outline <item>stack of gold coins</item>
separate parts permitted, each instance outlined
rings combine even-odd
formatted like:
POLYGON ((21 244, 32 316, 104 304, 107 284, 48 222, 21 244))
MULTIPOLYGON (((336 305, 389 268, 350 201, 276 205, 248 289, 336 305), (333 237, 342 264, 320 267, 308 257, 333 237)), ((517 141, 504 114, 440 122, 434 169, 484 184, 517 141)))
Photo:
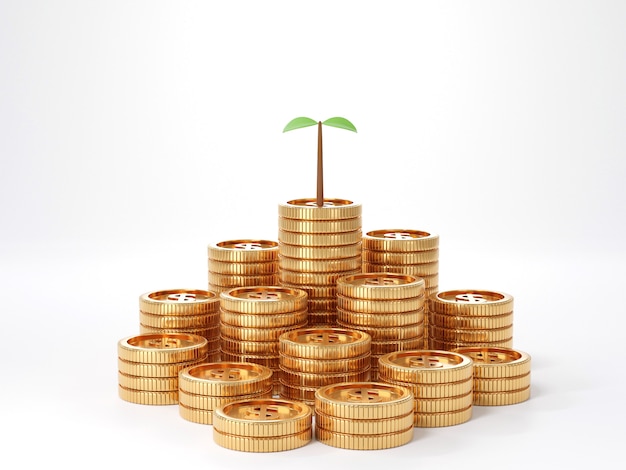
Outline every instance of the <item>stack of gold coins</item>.
POLYGON ((156 334, 156 333, 128 337, 121 339, 118 343, 118 365, 119 395, 123 400, 134 403, 152 405, 169 405, 178 403, 179 373, 184 368, 202 363, 207 360, 208 346, 206 338, 196 335, 173 333, 156 334))
POLYGON ((250 452, 274 452, 290 450, 301 447, 309 443, 312 438, 312 409, 304 403, 294 401, 270 398, 255 398, 228 403, 216 409, 213 415, 213 439, 219 445, 229 449, 250 452))
POLYGON ((218 293, 237 287, 278 285, 278 242, 269 240, 242 239, 225 241, 208 245, 208 269, 209 289, 218 293))
POLYGON ((431 327, 429 329, 431 348, 447 350, 471 346, 503 347, 508 348, 512 347, 513 335, 513 297, 507 293, 483 290, 452 290, 435 293, 429 297, 431 327))
POLYGON ((377 381, 378 358, 387 353, 402 350, 422 349, 424 336, 424 283, 423 279, 408 275, 393 273, 362 273, 339 278, 337 283, 338 293, 338 324, 343 327, 365 331, 371 336, 372 368, 371 376, 373 381, 377 381))
POLYGON ((413 351, 403 351, 387 354, 379 359, 379 379, 383 382, 405 387, 411 390, 415 398, 415 427, 442 427, 460 424, 468 421, 472 415, 472 405, 473 375, 472 360, 468 357, 454 352, 431 350, 417 350, 413 351))
MULTIPOLYGON (((438 291, 439 271, 439 236, 430 232, 407 229, 384 229, 366 232, 363 239, 363 272, 389 272, 405 274, 423 278, 425 282, 425 294, 426 298, 438 291)), ((424 317, 425 341, 424 348, 428 348, 428 338, 429 316, 428 307, 426 303, 424 317)))
POLYGON ((271 398, 273 391, 272 370, 259 364, 230 362, 214 362, 192 366, 181 370, 179 374, 179 408, 180 416, 189 421, 204 424, 212 424, 213 411, 223 405, 235 401, 254 398, 271 398))
POLYGON ((309 326, 336 326, 336 279, 341 276, 361 272, 361 252, 362 240, 361 205, 348 200, 338 199, 325 199, 322 207, 317 206, 314 199, 298 199, 279 205, 279 269, 281 285, 305 290, 309 295, 309 326))
POLYGON ((485 347, 466 347, 455 349, 457 353, 470 357, 473 361, 474 372, 473 391, 473 404, 485 406, 510 405, 520 403, 530 398, 530 383, 531 359, 529 353, 509 348, 485 347))
POLYGON ((315 395, 315 438, 324 444, 345 449, 372 450, 397 447, 412 441, 414 427, 413 394, 406 388, 385 383, 371 382, 354 382, 330 385, 320 388, 315 395))
POLYGON ((199 335, 205 337, 208 342, 208 360, 212 361, 219 360, 219 296, 215 292, 203 290, 185 289, 173 289, 146 293, 141 295, 139 299, 140 313, 140 333, 144 334, 155 333, 178 333, 199 335))
POLYGON ((315 402, 315 393, 320 387, 341 382, 365 381, 370 379, 371 357, 370 349, 371 339, 367 333, 361 331, 337 328, 312 327, 290 331, 279 337, 280 355, 280 396, 300 401, 313 406, 315 402))
POLYGON ((276 286, 253 286, 236 288, 221 293, 220 322, 222 360, 234 362, 249 362, 263 365, 274 371, 274 383, 278 390, 279 366, 279 338, 283 333, 307 326, 307 294, 302 290, 276 286))

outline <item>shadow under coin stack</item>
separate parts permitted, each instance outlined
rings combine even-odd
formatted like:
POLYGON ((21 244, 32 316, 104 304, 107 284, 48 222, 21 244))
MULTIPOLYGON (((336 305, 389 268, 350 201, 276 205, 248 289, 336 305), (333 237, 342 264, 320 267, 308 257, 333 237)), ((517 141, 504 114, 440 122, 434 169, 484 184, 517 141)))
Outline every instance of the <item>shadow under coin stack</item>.
POLYGON ((307 326, 307 294, 302 290, 276 286, 256 286, 235 288, 221 293, 220 322, 222 360, 233 362, 249 362, 264 365, 273 371, 274 385, 278 391, 279 365, 279 338, 283 333, 307 326))
POLYGON ((223 362, 214 362, 192 366, 180 371, 179 376, 179 412, 181 417, 187 420, 201 424, 213 424, 213 411, 221 406, 234 401, 256 398, 271 398, 273 391, 272 371, 265 366, 249 363, 223 362))
MULTIPOLYGON (((363 238, 363 272, 389 272, 405 274, 423 278, 425 283, 425 294, 426 298, 437 292, 439 283, 439 236, 425 231, 406 229, 381 229, 367 232, 363 238)), ((428 305, 425 305, 424 325, 425 333, 425 341, 424 348, 428 348, 428 336, 429 318, 428 305)))
POLYGON ((468 421, 472 415, 472 405, 473 375, 472 360, 466 356, 456 353, 446 351, 424 350, 393 352, 380 358, 379 363, 379 375, 380 381, 407 388, 412 391, 415 398, 415 427, 440 427, 457 425, 468 421))
POLYGON ((513 405, 530 399, 530 383, 531 361, 530 355, 522 351, 507 348, 485 347, 467 347, 456 349, 455 352, 468 356, 473 360, 474 373, 473 390, 473 405, 486 406, 513 405))
POLYGON ((208 246, 208 271, 209 289, 218 293, 237 287, 252 286, 267 286, 278 285, 278 245, 277 241, 248 239, 223 241, 208 246))
POLYGON ((140 333, 144 334, 155 333, 172 333, 193 334, 205 337, 208 342, 208 361, 219 360, 219 297, 214 291, 175 289, 151 292, 141 295, 139 299, 140 311, 140 333))
POLYGON ((336 326, 336 281, 338 277, 361 272, 361 252, 362 240, 361 205, 343 199, 325 199, 323 207, 318 207, 314 199, 297 199, 279 205, 279 261, 280 285, 306 290, 309 296, 309 326, 336 326))
POLYGON ((513 297, 505 293, 482 290, 451 290, 438 293, 429 297, 430 317, 431 322, 429 344, 432 349, 453 350, 457 348, 472 346, 501 347, 508 348, 512 347, 513 337, 513 297))
POLYGON ((149 405, 173 405, 178 403, 179 387, 179 372, 184 368, 204 362, 207 357, 208 348, 206 338, 196 335, 165 333, 163 334, 146 334, 124 338, 118 342, 118 365, 119 395, 121 399, 133 403, 149 405))
POLYGON ((315 402, 315 393, 320 387, 336 383, 352 381, 365 381, 370 379, 371 358, 370 353, 371 340, 368 334, 361 331, 336 328, 311 327, 291 331, 282 335, 279 340, 280 350, 280 397, 301 401, 313 406, 315 402))
POLYGON ((371 337, 372 368, 371 381, 377 381, 378 358, 387 353, 401 350, 422 349, 424 336, 424 283, 423 279, 408 275, 393 273, 363 273, 339 278, 337 283, 338 293, 338 324, 343 327, 367 332, 371 337))
POLYGON ((396 447, 406 444, 412 440, 414 434, 413 415, 413 395, 408 389, 384 383, 368 382, 353 382, 350 383, 330 385, 319 389, 315 396, 315 435, 317 440, 324 444, 338 448, 364 450, 374 450, 396 447))
POLYGON ((233 402, 222 406, 214 412, 213 421, 213 434, 214 442, 223 447, 234 450, 249 452, 274 452, 290 450, 301 447, 309 443, 312 438, 312 411, 310 407, 303 403, 287 400, 267 398, 260 398, 233 402))

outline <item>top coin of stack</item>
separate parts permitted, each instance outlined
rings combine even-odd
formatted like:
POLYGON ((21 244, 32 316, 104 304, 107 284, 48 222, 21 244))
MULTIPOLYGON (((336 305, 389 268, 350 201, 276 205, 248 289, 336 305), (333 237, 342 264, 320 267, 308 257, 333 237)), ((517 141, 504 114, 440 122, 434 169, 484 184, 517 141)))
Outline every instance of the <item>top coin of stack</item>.
MULTIPOLYGON (((405 274, 423 278, 425 282, 425 293, 427 298, 438 290, 439 259, 439 236, 430 232, 407 229, 381 229, 367 232, 363 238, 363 272, 389 272, 405 274)), ((425 337, 427 343, 429 321, 428 306, 425 307, 425 337)))
POLYGON ((249 239, 223 241, 208 246, 208 269, 209 289, 219 293, 236 287, 253 286, 265 286, 278 285, 278 245, 277 241, 249 239))
POLYGON ((336 280, 342 276, 361 272, 361 252, 362 240, 361 205, 348 200, 338 199, 325 199, 323 207, 317 207, 315 199, 297 199, 279 205, 279 269, 281 285, 304 290, 309 294, 309 326, 336 326, 336 280))
POLYGON ((486 346, 512 348, 513 324, 513 297, 507 293, 483 290, 448 290, 430 296, 429 301, 431 326, 429 331, 431 348, 450 350, 470 346, 486 346))

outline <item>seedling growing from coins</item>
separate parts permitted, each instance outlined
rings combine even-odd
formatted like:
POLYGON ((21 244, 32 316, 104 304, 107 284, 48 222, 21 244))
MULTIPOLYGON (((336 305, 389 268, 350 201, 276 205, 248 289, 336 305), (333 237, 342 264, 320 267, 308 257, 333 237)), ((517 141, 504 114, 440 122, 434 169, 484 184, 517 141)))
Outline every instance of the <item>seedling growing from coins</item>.
POLYGON ((318 207, 322 207, 324 203, 323 184, 323 160, 322 137, 322 126, 324 125, 357 132, 355 126, 349 121, 342 117, 333 117, 323 121, 316 121, 307 117, 297 117, 288 123, 282 131, 285 132, 301 128, 313 126, 317 124, 318 128, 317 168, 317 191, 316 204, 318 207))

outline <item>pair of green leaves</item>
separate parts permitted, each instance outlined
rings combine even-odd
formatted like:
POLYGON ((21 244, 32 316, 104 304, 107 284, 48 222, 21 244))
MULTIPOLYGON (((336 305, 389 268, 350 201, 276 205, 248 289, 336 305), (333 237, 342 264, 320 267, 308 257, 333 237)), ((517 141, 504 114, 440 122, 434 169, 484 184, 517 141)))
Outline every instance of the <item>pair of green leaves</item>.
MULTIPOLYGON (((284 132, 306 127, 313 126, 318 124, 318 122, 310 118, 306 117, 297 117, 289 122, 285 127, 283 131, 284 132)), ((340 117, 332 117, 322 122, 323 125, 339 128, 352 131, 357 132, 356 128, 351 122, 344 118, 340 117)))

